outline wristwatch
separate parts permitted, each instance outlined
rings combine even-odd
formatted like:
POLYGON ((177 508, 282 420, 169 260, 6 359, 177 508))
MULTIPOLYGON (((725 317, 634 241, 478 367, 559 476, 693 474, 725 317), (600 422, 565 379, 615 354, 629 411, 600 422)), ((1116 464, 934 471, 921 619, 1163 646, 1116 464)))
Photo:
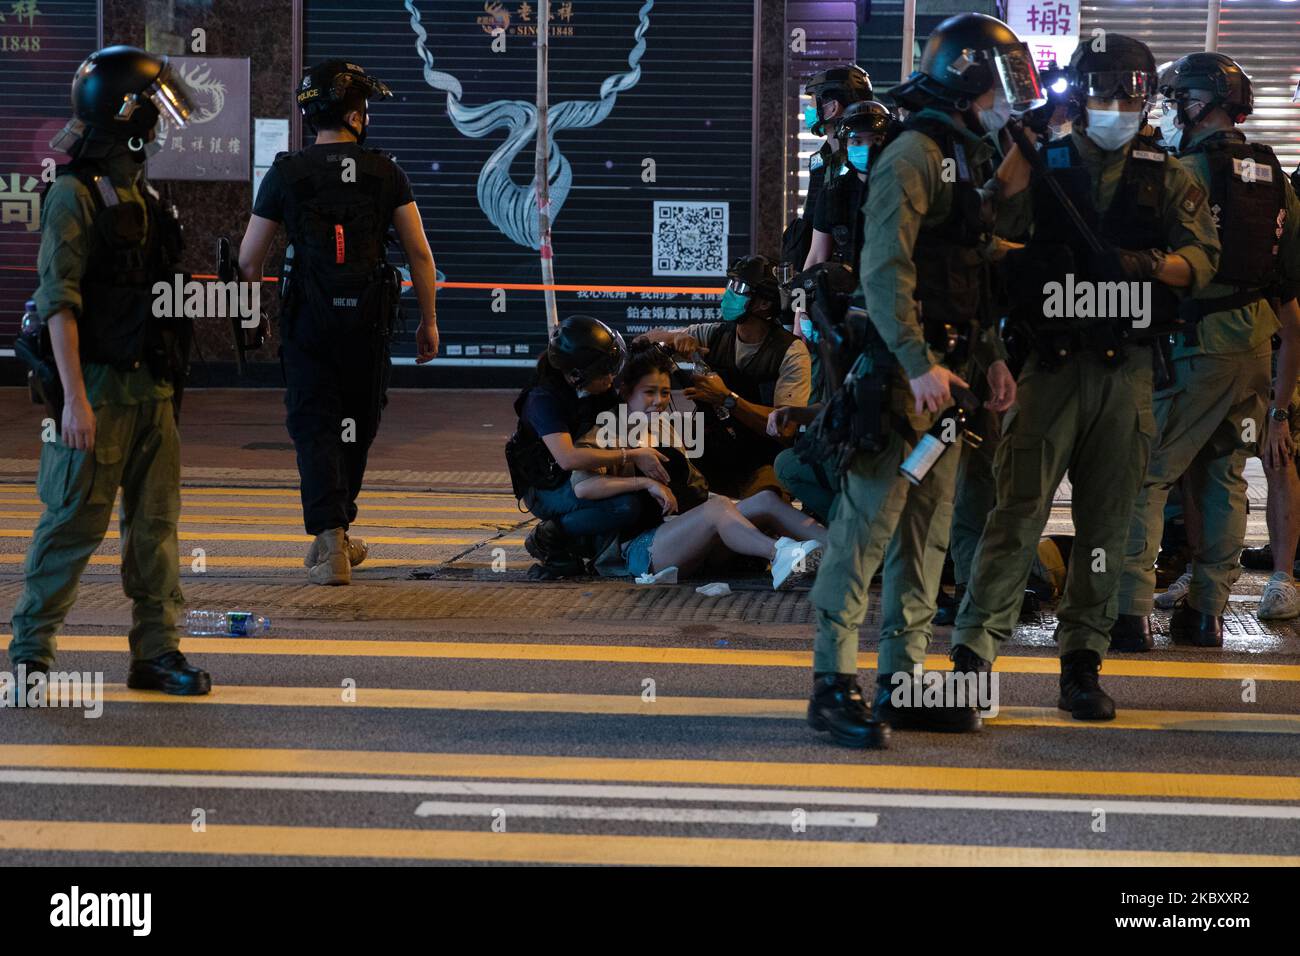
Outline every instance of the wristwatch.
POLYGON ((735 408, 739 397, 734 392, 729 392, 727 397, 723 399, 722 404, 726 409, 730 410, 735 408))
POLYGON ((1290 420, 1290 408, 1271 407, 1268 412, 1268 416, 1270 420, 1280 422, 1286 422, 1290 420))

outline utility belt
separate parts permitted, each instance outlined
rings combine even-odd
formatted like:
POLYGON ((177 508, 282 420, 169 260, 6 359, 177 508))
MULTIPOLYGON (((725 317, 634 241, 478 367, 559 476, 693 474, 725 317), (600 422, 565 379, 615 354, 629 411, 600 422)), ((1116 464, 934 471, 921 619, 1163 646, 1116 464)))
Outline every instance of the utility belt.
POLYGON ((801 462, 812 467, 826 487, 835 487, 857 452, 876 453, 884 448, 893 425, 890 414, 889 391, 897 363, 869 322, 864 309, 852 307, 847 310, 846 321, 850 327, 860 330, 866 341, 842 382, 814 420, 804 431, 794 446, 795 453, 801 462))
POLYGON ((386 261, 379 263, 366 275, 345 280, 324 289, 316 285, 305 275, 306 269, 299 264, 288 265, 281 286, 282 311, 290 337, 298 326, 300 311, 305 305, 313 317, 312 328, 307 335, 313 339, 329 339, 341 334, 361 332, 376 335, 387 342, 397 329, 400 312, 401 272, 386 261))
POLYGON ((560 487, 570 479, 570 472, 561 469, 540 438, 527 433, 522 425, 507 442, 505 448, 505 455, 513 492, 517 500, 531 504, 531 493, 536 490, 552 490, 560 487))
POLYGON ((1172 336, 1167 332, 1131 329, 1110 319, 1079 327, 1061 328, 1044 327, 1040 324, 1026 327, 1022 323, 1016 330, 1016 337, 1024 336, 1032 345, 1032 351, 1037 354, 1039 368, 1048 371, 1057 371, 1075 356, 1090 355, 1107 367, 1117 368, 1126 362, 1132 348, 1151 348, 1155 390, 1161 390, 1172 386, 1172 336))
POLYGON ((936 321, 928 321, 922 320, 923 335, 928 346, 948 366, 955 367, 964 363, 970 356, 973 343, 979 333, 979 324, 974 322, 958 325, 936 321))

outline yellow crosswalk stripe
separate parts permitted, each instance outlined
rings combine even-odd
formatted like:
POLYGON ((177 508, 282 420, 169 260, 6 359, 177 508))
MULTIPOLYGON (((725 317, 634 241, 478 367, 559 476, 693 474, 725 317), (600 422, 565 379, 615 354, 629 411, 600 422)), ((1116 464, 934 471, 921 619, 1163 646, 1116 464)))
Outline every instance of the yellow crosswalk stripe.
POLYGON ((104 746, 0 744, 0 767, 261 773, 336 774, 422 778, 492 779, 730 785, 759 787, 1037 794, 1067 794, 1251 800, 1275 802, 1300 801, 1300 777, 1256 774, 1207 774, 1172 772, 1063 770, 1020 768, 921 766, 888 764, 612 758, 607 757, 254 748, 104 746))
MULTIPOLYGON (((476 518, 437 517, 424 519, 405 517, 383 517, 371 516, 354 523, 349 532, 364 537, 368 528, 395 528, 437 530, 478 530, 493 531, 514 528, 519 522, 490 517, 476 518)), ((188 525, 237 525, 270 528, 284 528, 301 527, 301 515, 274 516, 226 514, 197 514, 184 510, 178 522, 182 527, 188 525)), ((0 519, 29 516, 9 511, 0 511, 0 519)), ((38 511, 29 517, 38 517, 38 511)))
MULTIPOLYGON (((369 500, 396 499, 427 500, 489 500, 497 502, 515 500, 508 492, 452 492, 363 490, 358 498, 358 504, 364 504, 369 500)), ((182 486, 181 496, 274 497, 298 501, 300 493, 298 487, 269 488, 211 487, 182 486)), ((30 496, 30 500, 39 500, 35 484, 15 484, 0 482, 0 494, 16 494, 23 491, 30 496)))
MULTIPOLYGON (((364 534, 366 541, 371 544, 428 545, 464 545, 477 544, 490 540, 502 545, 523 545, 524 537, 495 539, 486 530, 481 537, 451 537, 443 535, 435 535, 416 537, 401 537, 364 534)), ((182 541, 241 541, 307 543, 311 540, 305 533, 293 534, 270 534, 264 533, 179 531, 178 539, 182 541)), ((0 529, 0 538, 31 538, 31 530, 0 529)), ((105 540, 120 540, 120 532, 114 528, 105 533, 105 540)), ((365 526, 358 524, 359 529, 365 526)))
MULTIPOLYGON (((782 719, 802 719, 808 706, 805 700, 658 696, 653 703, 642 699, 639 692, 620 695, 564 693, 530 693, 358 687, 354 699, 344 700, 339 687, 293 687, 218 684, 209 696, 177 697, 129 689, 117 683, 103 686, 104 702, 182 705, 223 705, 440 710, 617 715, 656 717, 712 717, 782 719)), ((997 727, 1022 726, 1128 730, 1300 734, 1300 715, 1220 712, 1151 711, 1122 709, 1115 720, 1106 722, 1081 722, 1054 708, 1004 707, 986 724, 997 727)))
MULTIPOLYGON (((533 516, 526 512, 520 512, 516 507, 473 505, 399 505, 359 502, 359 506, 364 513, 384 512, 454 513, 515 515, 520 520, 533 520, 533 516)), ((182 498, 182 512, 193 515, 196 509, 223 509, 224 513, 247 510, 274 510, 301 517, 301 506, 287 501, 283 503, 253 501, 236 503, 221 501, 192 501, 182 498)), ((0 512, 0 517, 11 518, 39 518, 44 509, 38 500, 19 500, 0 497, 0 505, 13 510, 0 512)))
MULTIPOLYGON (((572 644, 263 638, 188 638, 184 649, 191 654, 390 657, 425 659, 460 659, 618 663, 811 668, 812 652, 797 650, 753 650, 590 644, 572 644)), ((1106 660, 1103 673, 1107 676, 1300 682, 1300 665, 1156 660, 1106 660)), ((994 669, 1001 673, 1030 674, 1059 674, 1058 657, 1007 655, 999 658, 994 669)), ((71 635, 58 637, 60 651, 125 651, 129 648, 125 636, 71 635)), ((952 664, 945 655, 928 655, 924 663, 928 669, 949 670, 952 664)), ((874 670, 878 662, 876 653, 859 653, 859 668, 874 670)))
POLYGON ((760 839, 534 833, 500 833, 473 831, 212 824, 199 834, 188 824, 126 823, 32 820, 0 820, 0 850, 119 853, 217 854, 247 856, 571 864, 705 866, 1031 866, 1294 866, 1300 858, 1278 855, 884 843, 840 842, 797 839, 760 839))

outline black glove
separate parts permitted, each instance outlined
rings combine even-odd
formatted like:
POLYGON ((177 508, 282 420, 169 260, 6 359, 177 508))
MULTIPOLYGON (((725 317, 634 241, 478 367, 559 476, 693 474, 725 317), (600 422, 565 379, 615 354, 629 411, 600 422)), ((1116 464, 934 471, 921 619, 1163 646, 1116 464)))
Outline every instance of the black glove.
POLYGON ((1110 280, 1134 280, 1143 281, 1153 279, 1164 257, 1154 249, 1132 250, 1115 247, 1110 247, 1100 255, 1098 264, 1101 275, 1110 280))

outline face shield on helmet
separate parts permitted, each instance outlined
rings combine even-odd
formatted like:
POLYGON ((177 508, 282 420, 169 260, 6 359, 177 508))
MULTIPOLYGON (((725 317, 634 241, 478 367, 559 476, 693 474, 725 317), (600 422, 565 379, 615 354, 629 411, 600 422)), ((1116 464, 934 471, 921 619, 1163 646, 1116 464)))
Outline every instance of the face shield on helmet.
POLYGON ((146 89, 143 94, 148 97, 158 111, 160 117, 178 128, 186 127, 194 110, 193 94, 170 63, 164 65, 159 75, 146 89))
POLYGON ((1007 102, 1013 114, 1021 114, 1041 106, 1047 102, 1047 95, 1044 89, 1034 61, 1027 46, 1022 43, 1015 47, 997 48, 988 53, 1007 102))

